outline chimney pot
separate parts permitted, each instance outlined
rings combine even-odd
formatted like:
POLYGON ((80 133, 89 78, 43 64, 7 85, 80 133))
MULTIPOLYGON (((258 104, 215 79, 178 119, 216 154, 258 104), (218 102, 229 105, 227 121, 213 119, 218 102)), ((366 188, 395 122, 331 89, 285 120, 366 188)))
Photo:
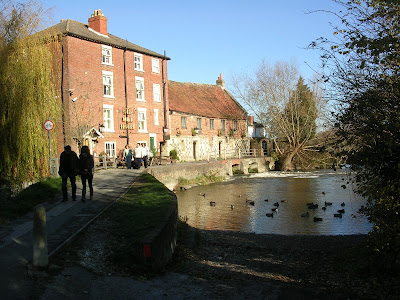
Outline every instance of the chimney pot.
POLYGON ((223 79, 223 75, 224 74, 220 73, 220 77, 218 77, 218 81, 217 79, 216 83, 219 87, 220 85, 221 87, 221 88, 225 89, 225 81, 223 79))

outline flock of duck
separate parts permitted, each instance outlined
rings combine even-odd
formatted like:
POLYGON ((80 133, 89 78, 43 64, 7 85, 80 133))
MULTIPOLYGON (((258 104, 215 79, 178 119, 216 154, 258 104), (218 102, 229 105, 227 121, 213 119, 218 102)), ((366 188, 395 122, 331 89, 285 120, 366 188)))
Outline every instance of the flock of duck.
MULTIPOLYGON (((265 216, 273 218, 275 213, 277 213, 280 205, 278 201, 273 203, 273 208, 271 208, 271 212, 267 212, 265 216)), ((336 218, 342 218, 343 214, 344 214, 346 209, 342 208, 332 215, 336 218)), ((316 203, 311 202, 306 204, 308 209, 310 210, 314 210, 318 209, 319 205, 316 203)), ((325 201, 322 210, 326 211, 328 207, 332 206, 333 204, 334 203, 325 201)), ((246 204, 251 206, 255 206, 255 201, 247 199, 246 200, 246 204)), ((309 210, 301 215, 302 218, 309 218, 310 216, 309 210)), ((324 218, 315 216, 314 218, 314 222, 319 222, 324 220, 322 219, 324 218)), ((216 201, 210 201, 210 206, 214 206, 216 205, 216 201)), ((341 202, 341 207, 345 207, 345 202, 341 202)), ((204 193, 200 193, 201 196, 205 197, 207 195, 204 193)), ((235 209, 235 205, 231 205, 231 210, 235 209)), ((287 202, 287 200, 282 200, 279 202, 283 203, 287 202)), ((265 199, 264 202, 269 202, 269 199, 265 199)), ((323 195, 325 195, 325 192, 322 192, 323 195)), ((237 196, 242 198, 242 195, 237 196)))

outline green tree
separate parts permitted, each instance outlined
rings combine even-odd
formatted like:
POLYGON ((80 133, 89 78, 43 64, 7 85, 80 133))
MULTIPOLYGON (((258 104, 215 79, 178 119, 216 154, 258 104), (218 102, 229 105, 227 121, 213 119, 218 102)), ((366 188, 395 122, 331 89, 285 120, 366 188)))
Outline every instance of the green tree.
POLYGON ((319 90, 318 86, 314 86, 312 90, 305 84, 303 78, 299 74, 297 67, 294 63, 276 63, 273 67, 263 62, 253 75, 243 74, 236 76, 233 83, 236 97, 244 102, 253 112, 266 129, 270 138, 274 140, 278 155, 282 161, 282 170, 293 170, 295 159, 305 158, 311 152, 315 151, 317 145, 311 141, 315 138, 316 126, 316 119, 320 116, 324 103, 319 95, 319 90))
MULTIPOLYGON (((1 159, 0 168, 1 179, 8 181, 31 181, 49 174, 49 149, 47 133, 43 128, 43 124, 48 118, 58 119, 60 115, 60 110, 57 100, 57 93, 55 88, 56 76, 53 66, 53 51, 57 51, 57 46, 53 43, 54 39, 50 36, 38 35, 34 33, 41 29, 44 12, 36 2, 29 2, 25 4, 21 4, 10 1, 0 1, 0 93, 1 97, 0 106, 0 155, 1 159)), ((54 137, 53 149, 56 149, 54 137)))
POLYGON ((357 191, 367 199, 367 204, 361 209, 375 225, 370 235, 371 249, 376 262, 386 268, 398 266, 400 251, 400 136, 400 115, 399 111, 400 95, 399 85, 400 81, 400 2, 387 0, 352 0, 348 1, 334 1, 343 6, 343 11, 336 13, 341 24, 334 28, 334 38, 322 38, 310 45, 314 48, 318 48, 323 51, 322 61, 326 69, 326 79, 330 84, 332 94, 338 99, 337 109, 334 115, 340 144, 344 145, 343 149, 356 174, 357 191))

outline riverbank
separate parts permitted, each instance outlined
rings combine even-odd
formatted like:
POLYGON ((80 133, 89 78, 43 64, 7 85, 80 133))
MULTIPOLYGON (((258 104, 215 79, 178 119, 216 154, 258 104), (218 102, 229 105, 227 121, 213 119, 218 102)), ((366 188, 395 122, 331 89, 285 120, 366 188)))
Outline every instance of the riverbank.
POLYGON ((398 292, 398 285, 395 280, 385 282, 376 277, 361 272, 358 259, 360 246, 365 243, 366 235, 334 236, 310 236, 260 235, 249 233, 222 231, 203 231, 188 226, 180 222, 178 243, 173 259, 164 272, 157 274, 136 273, 131 269, 120 269, 108 258, 112 240, 109 229, 112 225, 108 218, 99 218, 86 229, 71 245, 56 256, 52 263, 61 267, 62 271, 57 275, 42 282, 41 299, 50 299, 54 296, 60 296, 60 291, 67 290, 71 299, 82 294, 99 295, 101 299, 106 299, 112 293, 124 289, 123 294, 134 293, 126 299, 133 299, 140 296, 187 299, 223 299, 227 298, 240 299, 396 299, 398 292), (99 289, 99 282, 108 284, 108 292, 102 295, 93 289, 99 289))

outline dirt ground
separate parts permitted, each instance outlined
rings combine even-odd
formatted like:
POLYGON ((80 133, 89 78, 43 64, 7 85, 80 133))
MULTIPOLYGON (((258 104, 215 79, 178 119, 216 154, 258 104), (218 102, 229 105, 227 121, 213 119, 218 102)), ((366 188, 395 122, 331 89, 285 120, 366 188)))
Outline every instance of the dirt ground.
POLYGON ((228 298, 241 299, 396 299, 395 292, 387 291, 385 296, 376 288, 376 279, 362 276, 354 270, 354 260, 347 254, 355 252, 354 248, 365 242, 366 236, 361 235, 343 236, 306 236, 260 235, 249 233, 218 231, 205 231, 192 228, 183 223, 180 224, 178 243, 173 259, 163 274, 147 276, 132 274, 115 266, 107 258, 112 248, 112 239, 109 235, 109 229, 111 225, 107 219, 101 218, 90 225, 72 244, 53 259, 52 263, 63 269, 81 267, 98 277, 107 276, 133 279, 129 286, 136 285, 137 296, 144 283, 147 290, 159 290, 155 297, 188 299, 224 299, 228 298))

